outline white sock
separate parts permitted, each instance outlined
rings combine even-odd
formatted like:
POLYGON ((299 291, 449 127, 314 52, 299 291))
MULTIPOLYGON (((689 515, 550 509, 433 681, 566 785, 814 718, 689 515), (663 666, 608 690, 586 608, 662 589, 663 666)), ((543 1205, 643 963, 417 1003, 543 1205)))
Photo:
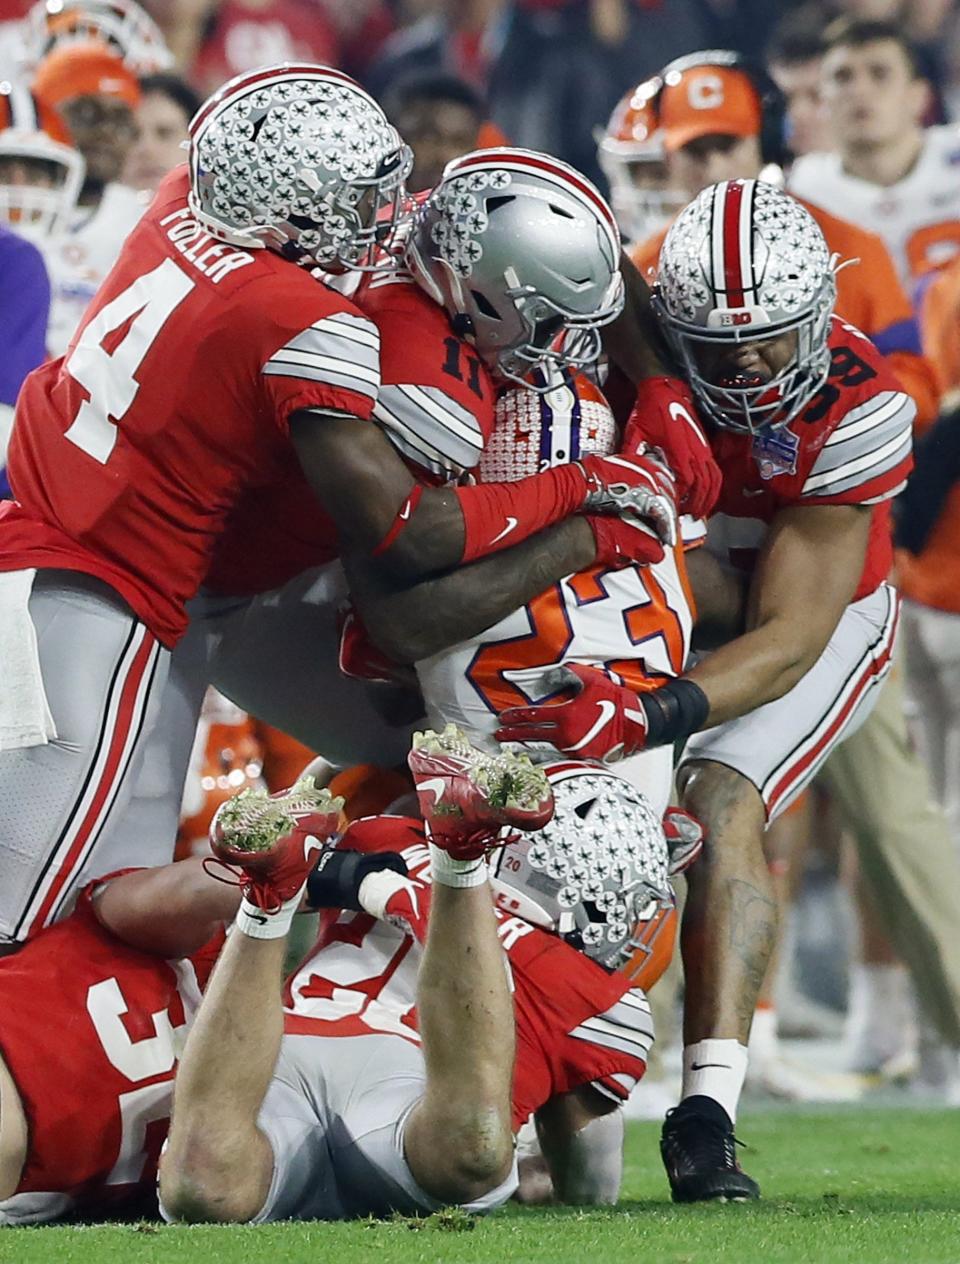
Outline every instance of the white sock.
POLYGON ((707 1096, 718 1102, 735 1124, 737 1107, 746 1074, 748 1055, 747 1048, 734 1039, 708 1039, 684 1047, 681 1101, 693 1096, 707 1096))
POLYGON ((237 930, 249 937, 264 940, 269 940, 285 937, 289 932, 292 921, 301 900, 303 887, 297 894, 274 911, 266 912, 243 897, 234 923, 237 930))
POLYGON ((488 875, 488 868, 485 856, 472 860, 457 860, 431 842, 430 847, 431 871, 433 882, 456 888, 469 888, 479 886, 486 882, 488 875))

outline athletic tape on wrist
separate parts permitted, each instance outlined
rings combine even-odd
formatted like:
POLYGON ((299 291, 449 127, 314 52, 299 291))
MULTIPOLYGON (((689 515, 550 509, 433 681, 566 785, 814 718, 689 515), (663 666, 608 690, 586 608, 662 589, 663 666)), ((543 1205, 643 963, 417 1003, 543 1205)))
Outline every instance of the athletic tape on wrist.
POLYGON ((251 938, 263 940, 271 940, 285 937, 289 932, 293 917, 300 903, 302 890, 291 899, 283 903, 276 911, 266 912, 244 897, 235 919, 235 926, 242 933, 251 938))
POLYGON ((482 886, 488 879, 488 869, 486 860, 483 856, 475 860, 457 860, 431 842, 429 845, 430 851, 432 882, 454 888, 464 889, 482 886))
POLYGON ((647 729, 644 745, 648 747, 670 744, 687 737, 703 727, 709 714, 710 705, 705 693, 695 682, 682 678, 678 678, 651 692, 641 695, 640 702, 647 718, 647 729))

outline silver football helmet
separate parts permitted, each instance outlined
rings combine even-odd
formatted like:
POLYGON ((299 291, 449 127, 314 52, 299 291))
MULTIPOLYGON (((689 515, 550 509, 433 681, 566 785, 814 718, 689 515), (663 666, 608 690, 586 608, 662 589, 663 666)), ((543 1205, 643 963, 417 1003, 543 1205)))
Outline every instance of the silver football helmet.
POLYGON ((644 795, 610 769, 588 764, 558 763, 545 768, 555 799, 554 817, 543 830, 519 836, 490 856, 491 883, 499 907, 561 936, 607 969, 621 968, 634 958, 643 926, 665 906, 673 907, 673 895, 668 876, 668 851, 663 827, 644 795))
POLYGON ((22 40, 27 63, 33 67, 55 46, 68 42, 102 41, 107 43, 136 74, 145 75, 172 68, 175 62, 160 29, 147 12, 133 0, 37 0, 23 20, 22 40))
POLYGON ((611 210, 594 186, 567 164, 536 152, 508 148, 470 153, 449 163, 439 184, 423 204, 407 245, 406 261, 422 286, 448 312, 455 331, 472 343, 493 373, 541 392, 552 388, 527 380, 533 369, 549 366, 579 369, 593 365, 601 351, 599 328, 618 317, 625 299, 619 270, 620 238, 611 210))
POLYGON ((670 229, 661 252, 653 303, 664 332, 691 383, 701 409, 719 426, 742 433, 782 427, 795 418, 825 382, 830 364, 828 337, 836 293, 836 263, 813 216, 789 194, 759 181, 728 181, 707 188, 683 211, 670 229), (705 360, 726 348, 775 338, 795 331, 796 347, 788 363, 767 381, 723 368, 721 376, 704 369, 705 360))
POLYGON ((323 66, 283 64, 246 73, 230 81, 203 105, 190 124, 190 206, 196 218, 221 240, 251 249, 270 248, 303 265, 364 270, 383 265, 401 216, 412 155, 373 98, 344 73, 323 66))

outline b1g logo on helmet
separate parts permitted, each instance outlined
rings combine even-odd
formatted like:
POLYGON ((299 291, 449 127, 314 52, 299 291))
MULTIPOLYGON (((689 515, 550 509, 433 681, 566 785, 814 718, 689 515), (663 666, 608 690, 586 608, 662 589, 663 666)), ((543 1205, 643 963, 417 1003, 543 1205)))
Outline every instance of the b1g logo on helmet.
POLYGON ((717 308, 710 313, 707 320, 707 327, 728 329, 767 325, 770 323, 768 313, 761 307, 754 304, 742 306, 735 308, 717 308))

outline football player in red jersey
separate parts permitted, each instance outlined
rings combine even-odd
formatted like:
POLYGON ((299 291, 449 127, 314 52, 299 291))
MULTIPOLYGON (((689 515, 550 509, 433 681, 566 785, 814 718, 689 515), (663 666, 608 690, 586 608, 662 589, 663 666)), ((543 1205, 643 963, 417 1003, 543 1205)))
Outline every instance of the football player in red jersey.
MULTIPOLYGON (((622 1126, 617 1107, 642 1075, 652 1035, 648 1002, 634 979, 610 966, 633 964, 639 921, 655 908, 672 916, 666 845, 659 823, 640 798, 620 799, 621 779, 597 770, 559 771, 553 793, 544 773, 511 755, 483 756, 452 731, 416 741, 410 759, 427 824, 391 816, 355 822, 342 842, 361 851, 324 858, 366 863, 384 851, 400 852, 406 870, 357 868, 349 910, 326 865, 286 865, 282 888, 270 852, 245 857, 230 845, 230 821, 225 821, 218 853, 243 866, 244 902, 184 1050, 175 1088, 175 1110, 160 1175, 161 1210, 169 1219, 259 1222, 290 1218, 329 1219, 396 1212, 423 1214, 453 1202, 481 1212, 503 1203, 516 1187, 513 1134, 535 1112, 559 1197, 573 1201, 615 1202, 621 1172, 622 1126), (278 975, 293 909, 304 881, 313 903, 331 904, 318 945, 281 994, 278 975), (523 839, 497 840, 497 826, 543 826, 556 792, 559 819, 523 839), (598 878, 579 858, 581 847, 607 861, 606 879, 598 878), (492 884, 506 907, 522 911, 493 913, 492 884), (497 884, 485 856, 500 847, 497 884), (626 827, 614 842, 607 824, 614 816, 626 827)), ((276 845, 299 855, 309 838, 301 828, 276 845)))
POLYGON ((692 871, 682 939, 686 977, 683 1100, 664 1125, 662 1152, 676 1200, 757 1197, 757 1184, 738 1169, 732 1127, 746 1066, 746 1038, 775 937, 777 914, 762 846, 764 827, 801 792, 834 747, 866 718, 890 664, 897 619, 897 595, 886 581, 891 562, 890 503, 911 469, 911 426, 915 409, 866 337, 833 317, 835 263, 812 217, 786 194, 759 182, 735 181, 709 187, 681 214, 668 235, 661 260, 657 305, 665 334, 692 383, 724 480, 707 543, 748 586, 746 630, 667 685, 639 698, 580 666, 567 679, 578 692, 571 702, 504 712, 501 739, 544 740, 602 759, 689 738, 678 776, 684 806, 706 825, 705 861, 692 871))
MULTIPOLYGON (((379 331, 381 384, 369 429, 346 422, 323 461, 340 463, 320 504, 291 452, 282 475, 244 493, 214 551, 202 596, 191 605, 192 627, 176 652, 135 801, 104 843, 109 868, 130 862, 129 840, 138 839, 137 863, 161 863, 167 858, 203 688, 212 682, 242 708, 298 738, 336 764, 395 764, 404 758, 411 725, 385 725, 365 684, 338 671, 338 608, 348 594, 339 553, 356 579, 408 595, 421 625, 428 596, 380 564, 397 550, 409 558, 408 534, 414 530, 434 548, 437 512, 430 488, 451 508, 464 504, 474 537, 499 550, 524 535, 524 513, 539 513, 534 491, 544 478, 529 468, 522 486, 458 488, 454 484, 476 465, 492 425, 497 386, 536 363, 558 359, 551 347, 559 321, 576 336, 563 350, 563 363, 589 363, 598 353, 598 301, 618 283, 612 272, 619 247, 611 212, 593 188, 572 169, 541 154, 506 149, 467 155, 451 164, 444 180, 420 211, 405 253, 406 268, 373 271, 364 278, 354 300, 379 331), (409 487, 380 556, 350 528, 357 501, 381 503, 385 476, 384 445, 403 470, 409 487), (475 515, 469 496, 490 492, 497 514, 475 515)), ((617 518, 578 518, 505 552, 483 584, 485 601, 498 601, 502 613, 516 608, 554 579, 593 564, 658 559, 663 549, 654 535, 617 518)), ((641 396, 665 410, 687 388, 660 380, 641 396)), ((618 469, 642 493, 643 459, 608 466, 616 479, 618 469)), ((576 487, 580 477, 571 461, 584 451, 571 451, 554 487, 576 487)), ((688 473, 683 485, 700 497, 710 483, 688 473)))
MULTIPOLYGON (((314 264, 340 271, 367 267, 395 225, 409 153, 372 99, 343 74, 319 67, 287 66, 243 75, 208 101, 191 124, 190 170, 171 173, 92 305, 65 358, 39 369, 24 386, 10 450, 10 481, 17 499, 0 509, 3 653, 14 686, 0 700, 0 798, 7 823, 1 854, 0 939, 15 943, 62 914, 85 866, 130 793, 130 772, 153 721, 172 646, 188 623, 185 607, 209 569, 213 549, 246 489, 267 486, 300 469, 346 542, 378 557, 385 570, 413 577, 503 548, 605 495, 603 476, 621 481, 625 471, 604 466, 547 472, 525 487, 422 490, 377 426, 356 425, 371 415, 380 384, 377 328, 356 307, 309 274, 314 264), (508 541, 500 535, 504 513, 515 522, 508 541)), ((622 304, 615 226, 603 239, 594 235, 591 283, 560 316, 588 331, 616 316, 622 304)), ((523 292, 513 305, 523 347, 537 340, 538 304, 523 292)), ((579 191, 597 221, 610 211, 582 180, 579 191)))
MULTIPOLYGON (((177 1058, 224 940, 222 925, 237 916, 240 888, 207 875, 200 860, 105 877, 84 890, 73 913, 0 963, 0 1224, 38 1223, 70 1215, 149 1212, 160 1150, 167 1130, 177 1058), (41 1007, 49 1020, 38 1030, 35 1016, 41 1007)), ((675 917, 660 826, 638 796, 624 798, 612 773, 586 776, 569 767, 554 778, 558 817, 546 830, 516 839, 499 857, 497 932, 513 971, 518 1046, 521 1052, 511 1114, 515 1127, 534 1110, 549 1135, 545 1147, 557 1166, 557 1193, 572 1200, 612 1201, 619 1183, 621 1124, 615 1109, 642 1074, 652 1033, 645 993, 668 961, 675 917), (604 913, 558 900, 561 884, 546 875, 587 829, 601 837, 614 810, 643 845, 624 858, 637 882, 635 899, 609 901, 604 913), (605 936, 629 906, 638 918, 615 940, 605 936), (570 943, 551 931, 566 907, 571 923, 570 943)), ((412 1005, 429 902, 430 847, 420 822, 387 816, 358 822, 309 877, 308 898, 326 911, 319 943, 284 988, 286 1038, 310 1035, 308 1061, 333 1084, 355 1081, 357 1064, 345 1071, 342 1055, 382 1048, 384 1034, 405 1066, 420 1053, 412 1005)), ((336 800, 301 785, 279 800, 255 799, 254 825, 264 828, 264 802, 271 821, 296 819, 322 839, 336 824, 336 800)), ((366 1070, 366 1083, 393 1127, 397 1088, 390 1058, 366 1070)), ((361 1199, 383 1190, 358 1187, 346 1154, 336 1184, 361 1199)), ((511 758, 505 767, 524 773, 542 820, 544 783, 511 758)), ((294 884, 303 885, 315 856, 297 861, 294 884)), ((274 981, 267 991, 271 1006, 280 999, 274 981)), ((242 796, 232 810, 246 812, 242 796)))

